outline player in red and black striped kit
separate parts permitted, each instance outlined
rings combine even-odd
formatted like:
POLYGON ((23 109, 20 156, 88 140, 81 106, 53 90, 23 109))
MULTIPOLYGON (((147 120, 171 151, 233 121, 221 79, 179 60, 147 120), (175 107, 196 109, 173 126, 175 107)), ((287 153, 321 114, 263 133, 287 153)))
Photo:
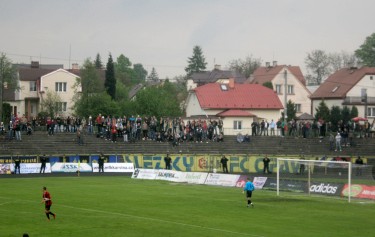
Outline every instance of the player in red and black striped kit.
POLYGON ((52 215, 55 220, 56 216, 56 215, 50 211, 50 210, 52 203, 51 196, 49 192, 48 192, 46 187, 43 187, 43 189, 42 204, 44 201, 45 205, 45 212, 48 219, 49 221, 50 219, 50 215, 52 215))

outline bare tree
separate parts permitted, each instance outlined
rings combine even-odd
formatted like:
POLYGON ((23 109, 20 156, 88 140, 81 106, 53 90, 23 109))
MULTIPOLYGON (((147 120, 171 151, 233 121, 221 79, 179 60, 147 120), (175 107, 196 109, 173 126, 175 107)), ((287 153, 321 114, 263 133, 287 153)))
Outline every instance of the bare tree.
POLYGON ((314 85, 318 85, 322 83, 328 76, 331 72, 330 63, 330 58, 328 54, 325 51, 321 50, 313 50, 312 52, 308 53, 307 58, 306 56, 305 62, 308 73, 306 77, 310 84, 314 85))

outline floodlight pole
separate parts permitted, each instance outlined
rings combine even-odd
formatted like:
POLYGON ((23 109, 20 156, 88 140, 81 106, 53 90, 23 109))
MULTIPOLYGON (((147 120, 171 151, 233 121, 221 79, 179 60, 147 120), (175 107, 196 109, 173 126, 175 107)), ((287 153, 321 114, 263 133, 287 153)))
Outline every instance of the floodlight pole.
POLYGON ((285 68, 284 73, 284 78, 285 80, 284 85, 285 83, 284 88, 284 113, 285 123, 287 119, 287 88, 288 90, 287 86, 288 88, 287 81, 287 71, 285 68))

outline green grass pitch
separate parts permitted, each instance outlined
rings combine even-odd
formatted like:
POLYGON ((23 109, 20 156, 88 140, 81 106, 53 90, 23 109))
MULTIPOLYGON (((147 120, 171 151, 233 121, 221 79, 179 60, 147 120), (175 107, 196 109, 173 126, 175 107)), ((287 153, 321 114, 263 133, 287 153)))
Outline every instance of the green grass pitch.
POLYGON ((0 188, 0 236, 18 237, 27 232, 32 237, 40 237, 109 236, 113 237, 134 236, 177 236, 181 237, 204 236, 236 237, 241 236, 265 237, 278 236, 294 237, 374 236, 375 228, 373 219, 375 215, 375 203, 354 201, 350 204, 348 200, 301 196, 285 196, 277 197, 275 191, 256 190, 253 196, 254 208, 247 208, 244 195, 240 188, 219 187, 203 185, 192 185, 159 181, 140 180, 119 176, 114 177, 104 176, 82 177, 53 177, 1 179, 0 188), (43 186, 47 186, 52 196, 53 204, 51 210, 57 214, 56 220, 47 221, 44 211, 44 204, 41 203, 43 186))

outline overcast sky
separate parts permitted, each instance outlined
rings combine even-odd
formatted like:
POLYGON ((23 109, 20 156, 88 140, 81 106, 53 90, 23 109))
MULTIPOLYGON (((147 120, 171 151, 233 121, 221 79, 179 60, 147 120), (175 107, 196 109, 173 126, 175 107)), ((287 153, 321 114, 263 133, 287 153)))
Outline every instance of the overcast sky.
POLYGON ((262 63, 276 61, 280 64, 300 66, 304 72, 305 68, 304 61, 308 52, 317 49, 321 49, 327 52, 355 52, 368 36, 375 32, 375 0, 188 0, 33 0, 0 0, 0 51, 5 53, 14 63, 30 63, 31 60, 43 63, 64 64, 67 69, 71 63, 82 64, 86 58, 94 59, 97 53, 101 54, 102 61, 105 65, 110 51, 115 61, 120 54, 124 54, 133 63, 141 63, 149 73, 154 66, 160 78, 179 76, 185 74, 184 69, 187 65, 187 59, 192 56, 194 46, 199 45, 202 49, 210 71, 216 63, 225 68, 229 61, 250 56, 261 59, 262 63))

